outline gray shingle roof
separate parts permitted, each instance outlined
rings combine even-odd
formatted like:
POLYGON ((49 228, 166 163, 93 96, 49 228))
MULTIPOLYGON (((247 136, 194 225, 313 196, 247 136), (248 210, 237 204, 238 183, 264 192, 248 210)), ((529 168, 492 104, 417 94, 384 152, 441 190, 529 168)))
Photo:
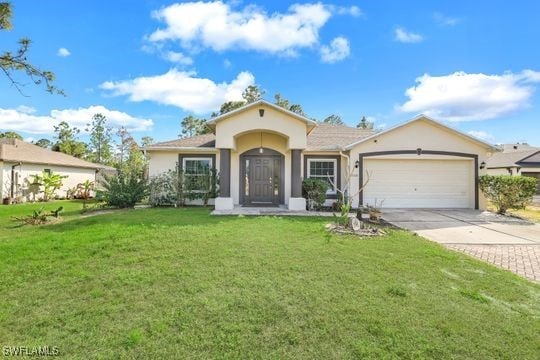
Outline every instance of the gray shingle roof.
POLYGON ((98 169, 114 170, 113 168, 103 165, 85 161, 63 153, 53 151, 16 139, 0 139, 0 161, 29 163, 38 164, 57 165, 71 167, 98 169))
MULTIPOLYGON (((522 160, 535 154, 540 152, 540 148, 536 148, 531 150, 518 151, 508 152, 500 152, 493 154, 493 156, 488 159, 486 163, 487 168, 494 168, 513 167, 520 166, 518 163, 522 160)), ((527 159, 533 162, 535 160, 527 159)))
POLYGON ((341 125, 334 125, 323 123, 319 123, 310 133, 307 138, 307 151, 324 151, 339 150, 345 146, 374 134, 374 130, 367 130, 341 125))
POLYGON ((180 147, 193 148, 215 148, 215 134, 205 134, 191 137, 178 139, 162 142, 152 144, 146 147, 147 150, 151 150, 154 148, 176 148, 180 147))
MULTIPOLYGON (((318 123, 316 127, 307 135, 307 151, 326 151, 339 150, 343 147, 353 142, 369 136, 373 134, 373 130, 364 130, 342 125, 333 125, 322 123, 318 123)), ((215 148, 215 134, 206 134, 187 138, 177 139, 153 144, 147 147, 146 150, 169 148, 173 149, 176 148, 215 148)))

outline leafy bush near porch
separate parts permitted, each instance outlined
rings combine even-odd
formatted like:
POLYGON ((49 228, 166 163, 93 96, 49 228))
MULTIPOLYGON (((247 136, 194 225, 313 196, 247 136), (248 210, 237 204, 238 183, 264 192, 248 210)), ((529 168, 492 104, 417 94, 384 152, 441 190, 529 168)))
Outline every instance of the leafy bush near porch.
POLYGON ((328 183, 320 180, 314 179, 305 179, 303 182, 303 197, 307 199, 308 209, 311 210, 315 209, 319 209, 323 206, 326 199, 326 193, 328 189, 328 183))
POLYGON ((130 173, 125 174, 121 173, 113 176, 106 176, 103 185, 104 189, 102 193, 104 199, 108 205, 121 208, 127 208, 134 207, 135 204, 140 201, 146 196, 147 188, 146 181, 136 174, 130 173))
POLYGON ((170 170, 152 177, 149 184, 149 201, 150 205, 155 207, 166 206, 181 206, 185 205, 186 200, 202 200, 203 205, 207 205, 209 200, 218 196, 218 185, 219 181, 215 169, 210 169, 208 173, 191 177, 180 171, 170 170))
POLYGON ((172 205, 180 206, 184 204, 185 200, 183 193, 183 173, 181 172, 170 170, 152 177, 149 183, 149 204, 154 207, 167 206, 174 206, 172 205))
POLYGON ((536 190, 536 184, 537 180, 534 178, 521 176, 499 175, 495 176, 491 175, 483 175, 479 177, 479 184, 481 189, 488 200, 495 205, 499 214, 505 214, 508 209, 521 209, 531 202, 536 190))

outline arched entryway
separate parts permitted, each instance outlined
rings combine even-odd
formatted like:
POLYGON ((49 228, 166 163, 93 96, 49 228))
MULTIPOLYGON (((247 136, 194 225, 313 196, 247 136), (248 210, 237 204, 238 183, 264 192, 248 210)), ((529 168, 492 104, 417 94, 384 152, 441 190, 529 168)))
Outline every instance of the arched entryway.
POLYGON ((285 186, 284 155, 274 150, 266 148, 257 148, 246 151, 240 155, 240 188, 239 192, 240 196, 240 204, 246 206, 277 206, 284 203, 284 190, 285 186))

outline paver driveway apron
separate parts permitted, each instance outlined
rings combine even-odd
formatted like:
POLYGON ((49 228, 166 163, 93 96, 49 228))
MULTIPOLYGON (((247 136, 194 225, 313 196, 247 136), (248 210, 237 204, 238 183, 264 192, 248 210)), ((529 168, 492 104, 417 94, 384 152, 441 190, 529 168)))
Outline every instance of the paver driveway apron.
POLYGON ((497 215, 492 213, 473 210, 448 210, 442 209, 432 210, 404 209, 384 209, 383 218, 387 221, 399 227, 410 230, 431 240, 444 244, 510 244, 531 245, 540 244, 540 225, 531 223, 520 219, 497 215))
POLYGON ((409 230, 429 239, 445 245, 449 248, 460 251, 508 270, 534 281, 540 282, 540 225, 531 223, 520 219, 497 215, 492 213, 473 210, 439 210, 387 209, 383 212, 383 218, 396 226, 409 230))

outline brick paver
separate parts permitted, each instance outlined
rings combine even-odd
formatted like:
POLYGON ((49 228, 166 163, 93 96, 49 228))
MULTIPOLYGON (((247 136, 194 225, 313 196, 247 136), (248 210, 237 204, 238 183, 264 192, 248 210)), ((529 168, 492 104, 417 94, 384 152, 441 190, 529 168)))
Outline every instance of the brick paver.
POLYGON ((446 244, 447 247, 467 254, 495 265, 499 267, 513 272, 532 281, 540 282, 540 245, 479 245, 457 244, 446 244))

